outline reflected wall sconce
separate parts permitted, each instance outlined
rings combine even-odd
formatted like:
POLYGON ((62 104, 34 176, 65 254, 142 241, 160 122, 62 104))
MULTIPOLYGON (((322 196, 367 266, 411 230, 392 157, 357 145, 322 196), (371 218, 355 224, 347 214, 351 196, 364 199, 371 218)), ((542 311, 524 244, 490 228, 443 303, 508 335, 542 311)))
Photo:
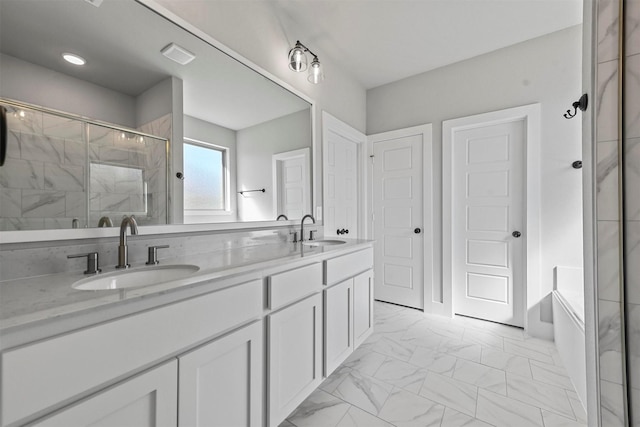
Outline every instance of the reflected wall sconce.
POLYGON ((314 57, 309 67, 308 81, 314 84, 317 84, 324 80, 324 75, 322 67, 317 56, 298 40, 294 47, 290 50, 288 55, 289 67, 293 72, 302 72, 307 69, 308 61, 307 62, 306 52, 307 52, 314 57))

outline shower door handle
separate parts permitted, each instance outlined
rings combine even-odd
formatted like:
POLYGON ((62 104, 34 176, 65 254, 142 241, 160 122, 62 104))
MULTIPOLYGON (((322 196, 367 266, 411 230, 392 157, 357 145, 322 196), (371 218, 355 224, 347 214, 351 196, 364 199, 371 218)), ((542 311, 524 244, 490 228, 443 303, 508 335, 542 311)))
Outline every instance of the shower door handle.
POLYGON ((521 237, 521 232, 517 231, 514 231, 512 234, 513 237, 517 238, 521 237))

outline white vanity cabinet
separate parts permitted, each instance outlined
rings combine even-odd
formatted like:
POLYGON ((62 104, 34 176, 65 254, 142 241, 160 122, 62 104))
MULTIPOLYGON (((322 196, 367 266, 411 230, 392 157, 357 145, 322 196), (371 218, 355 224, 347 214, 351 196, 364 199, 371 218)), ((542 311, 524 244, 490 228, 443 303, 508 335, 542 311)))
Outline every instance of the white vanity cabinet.
POLYGON ((177 378, 178 372, 176 360, 144 372, 95 394, 32 424, 35 427, 88 426, 106 426, 167 427, 176 426, 177 414, 177 378))
POLYGON ((268 280, 270 299, 272 308, 277 308, 285 303, 290 303, 286 307, 272 313, 267 317, 268 329, 268 426, 278 426, 322 381, 322 320, 323 316, 322 283, 322 263, 318 263, 271 275, 268 280), (311 291, 312 295, 306 297, 311 291))
POLYGON ((261 427, 263 422, 263 349, 263 322, 259 321, 213 341, 179 357, 179 392, 178 426, 201 427, 261 427))
POLYGON ((371 248, 326 260, 324 264, 326 289, 324 291, 324 375, 328 376, 373 332, 373 253, 371 248))
POLYGON ((373 270, 368 270, 353 278, 353 333, 354 349, 356 348, 372 334, 374 325, 373 310, 374 293, 373 270))
POLYGON ((353 308, 353 279, 349 279, 324 291, 324 374, 327 378, 353 351, 354 347, 353 322, 352 318, 353 308))
MULTIPOLYGON (((152 366, 168 361, 200 344, 261 318, 263 314, 263 281, 259 278, 251 280, 239 276, 228 280, 228 287, 149 310, 2 352, 0 367, 1 376, 0 407, 1 426, 18 425, 85 398, 93 393, 101 393, 113 385, 127 379, 152 366)), ((177 381, 177 369, 174 369, 174 382, 177 381)), ((80 422, 60 425, 85 425, 80 422)), ((119 425, 138 425, 135 423, 122 423, 119 425)), ((172 425, 176 425, 177 417, 172 425)))

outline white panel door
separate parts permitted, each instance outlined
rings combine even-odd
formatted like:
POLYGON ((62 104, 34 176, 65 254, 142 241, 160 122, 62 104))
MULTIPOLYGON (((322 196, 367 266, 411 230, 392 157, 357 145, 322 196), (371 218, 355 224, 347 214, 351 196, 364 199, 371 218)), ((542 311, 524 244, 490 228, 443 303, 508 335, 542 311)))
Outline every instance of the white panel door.
POLYGON ((274 190, 275 188, 274 201, 275 210, 274 215, 274 219, 282 214, 286 215, 289 220, 301 219, 304 215, 311 212, 311 206, 309 194, 310 185, 309 162, 309 149, 302 149, 284 153, 274 154, 273 161, 275 175, 274 190))
POLYGON ((421 134, 400 137, 373 142, 374 163, 373 168, 373 223, 374 237, 376 241, 374 261, 375 269, 375 299, 421 309, 424 305, 423 248, 423 143, 421 134))
POLYGON ((263 421, 263 323, 257 322, 196 349, 189 353, 179 357, 179 387, 178 426, 222 427, 231 426, 260 427, 263 421))
POLYGON ((345 230, 345 237, 358 237, 358 148, 357 144, 338 133, 331 131, 327 137, 327 145, 326 162, 324 166, 325 172, 326 198, 324 202, 325 208, 325 227, 324 231, 326 236, 342 235, 345 230))
POLYGON ((522 237, 524 221, 523 209, 524 193, 524 148, 526 127, 523 119, 505 123, 486 125, 456 131, 453 135, 453 242, 452 276, 454 292, 454 311, 460 314, 522 327, 524 322, 523 309, 523 249, 524 241, 522 237))

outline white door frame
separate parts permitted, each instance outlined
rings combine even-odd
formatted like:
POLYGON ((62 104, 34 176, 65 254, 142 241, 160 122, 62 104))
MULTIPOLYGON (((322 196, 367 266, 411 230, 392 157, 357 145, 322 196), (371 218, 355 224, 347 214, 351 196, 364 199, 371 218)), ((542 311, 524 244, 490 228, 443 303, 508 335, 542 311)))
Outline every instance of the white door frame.
POLYGON ((524 120, 526 128, 525 155, 525 189, 524 205, 525 226, 522 234, 525 239, 523 267, 524 269, 525 289, 523 293, 525 310, 524 323, 525 329, 535 335, 544 334, 540 320, 535 319, 533 305, 539 301, 541 280, 540 241, 541 202, 540 147, 540 103, 528 105, 455 119, 443 121, 443 285, 443 303, 446 314, 452 317, 455 312, 453 305, 452 264, 453 260, 452 249, 453 230, 451 217, 453 212, 453 149, 452 145, 454 132, 465 129, 520 120, 524 120))
POLYGON ((358 166, 357 175, 358 182, 357 183, 357 208, 358 230, 357 237, 364 238, 368 233, 367 228, 365 206, 367 206, 367 194, 365 191, 367 184, 367 176, 364 172, 366 169, 365 159, 366 141, 367 140, 365 135, 349 125, 341 121, 325 111, 322 111, 322 138, 323 178, 323 205, 328 196, 328 192, 326 168, 323 166, 328 164, 328 146, 330 133, 334 133, 356 144, 357 148, 357 162, 358 166))
MULTIPOLYGON (((371 156, 373 152, 373 144, 379 141, 421 135, 423 143, 423 167, 423 216, 422 220, 423 238, 423 256, 424 260, 423 271, 423 280, 424 288, 423 297, 424 301, 423 305, 425 314, 433 312, 434 263, 433 258, 434 251, 433 238, 433 161, 432 124, 426 124, 380 133, 367 136, 367 156, 371 156)), ((367 197, 371 201, 367 206, 367 224, 369 232, 365 237, 373 239, 373 192, 372 185, 367 186, 367 197)), ((369 184, 373 182, 373 164, 371 160, 367 164, 367 175, 369 184)))

